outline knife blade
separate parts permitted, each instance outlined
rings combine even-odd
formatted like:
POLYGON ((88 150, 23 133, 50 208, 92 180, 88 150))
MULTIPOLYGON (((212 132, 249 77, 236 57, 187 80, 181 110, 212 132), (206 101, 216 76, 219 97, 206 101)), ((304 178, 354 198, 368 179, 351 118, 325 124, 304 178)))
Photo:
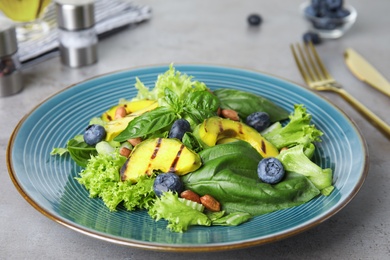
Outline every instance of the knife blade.
POLYGON ((360 80, 375 88, 385 94, 390 96, 390 82, 376 69, 363 57, 351 48, 347 48, 344 53, 344 59, 347 66, 356 77, 360 80))

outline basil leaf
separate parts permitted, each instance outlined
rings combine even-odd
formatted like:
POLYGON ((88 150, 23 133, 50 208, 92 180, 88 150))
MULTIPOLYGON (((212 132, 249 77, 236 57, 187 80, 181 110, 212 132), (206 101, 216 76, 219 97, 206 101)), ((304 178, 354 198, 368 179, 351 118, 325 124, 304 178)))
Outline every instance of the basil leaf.
POLYGON ((273 102, 265 97, 259 96, 255 94, 243 91, 232 89, 219 89, 214 91, 214 93, 219 99, 221 103, 221 108, 226 109, 231 109, 236 111, 239 115, 241 119, 245 120, 247 116, 255 112, 261 111, 269 114, 271 123, 272 122, 280 121, 288 118, 289 112, 283 108, 277 105, 273 102))
POLYGON ((86 167, 88 161, 91 157, 91 155, 97 155, 97 152, 95 148, 96 147, 90 146, 83 141, 81 141, 77 136, 74 138, 69 140, 67 144, 67 148, 71 157, 76 163, 77 164, 82 167, 86 167))
POLYGON ((176 113, 180 113, 181 110, 183 106, 178 95, 170 89, 169 88, 165 88, 164 91, 165 96, 164 97, 161 101, 161 106, 164 106, 170 108, 176 113))
POLYGON ((117 136, 113 139, 116 141, 122 142, 131 138, 141 137, 145 137, 152 134, 155 135, 159 131, 171 126, 174 121, 178 118, 176 114, 170 109, 166 107, 159 107, 155 109, 147 112, 139 116, 132 120, 124 130, 117 136))
POLYGON ((182 113, 183 118, 189 119, 192 126, 197 125, 195 124, 200 124, 203 120, 215 115, 219 107, 219 102, 218 98, 214 95, 207 91, 197 91, 195 92, 189 93, 187 97, 184 101, 183 114, 182 113))
POLYGON ((57 148, 53 148, 50 154, 51 155, 57 155, 61 156, 68 153, 68 149, 67 148, 63 148, 59 147, 57 148))
POLYGON ((206 119, 212 117, 212 116, 216 116, 216 112, 209 110, 197 110, 196 108, 188 107, 184 107, 183 110, 185 116, 184 118, 188 120, 190 123, 192 127, 201 123, 206 119))
POLYGON ((214 95, 207 91, 198 91, 194 92, 191 92, 187 97, 184 102, 185 106, 188 107, 194 108, 198 110, 218 111, 217 110, 220 104, 218 98, 214 95))
POLYGON ((188 148, 192 150, 197 153, 203 150, 203 146, 202 145, 196 137, 190 132, 186 132, 183 137, 182 140, 183 144, 188 148))

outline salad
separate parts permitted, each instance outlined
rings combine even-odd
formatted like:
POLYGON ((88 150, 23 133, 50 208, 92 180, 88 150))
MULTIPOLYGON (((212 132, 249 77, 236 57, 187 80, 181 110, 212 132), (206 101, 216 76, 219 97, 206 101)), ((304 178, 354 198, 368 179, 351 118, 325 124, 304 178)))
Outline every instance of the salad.
POLYGON ((240 90, 222 88, 212 91, 204 83, 178 71, 171 64, 166 72, 158 76, 154 88, 148 89, 137 77, 135 86, 139 93, 131 99, 123 99, 98 117, 91 118, 84 133, 80 133, 68 141, 65 147, 54 148, 50 154, 61 156, 67 153, 82 169, 75 179, 88 190, 90 198, 100 198, 110 211, 125 210, 146 210, 155 221, 167 220, 167 228, 174 232, 184 232, 194 225, 211 226, 219 225, 234 226, 248 221, 255 216, 300 205, 318 196, 327 196, 333 191, 331 168, 323 169, 311 159, 323 133, 311 123, 311 116, 302 104, 296 104, 288 111, 264 97, 240 90))

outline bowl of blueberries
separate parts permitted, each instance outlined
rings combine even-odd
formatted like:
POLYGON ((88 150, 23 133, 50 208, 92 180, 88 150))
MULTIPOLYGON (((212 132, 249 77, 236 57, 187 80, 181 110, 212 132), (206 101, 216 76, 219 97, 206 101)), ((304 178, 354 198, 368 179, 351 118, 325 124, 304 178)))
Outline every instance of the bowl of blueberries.
POLYGON ((300 8, 303 15, 308 22, 311 31, 318 33, 322 38, 335 39, 343 36, 345 32, 349 30, 355 22, 357 17, 357 12, 355 8, 350 5, 346 5, 343 0, 311 0, 311 1, 303 3, 300 8))

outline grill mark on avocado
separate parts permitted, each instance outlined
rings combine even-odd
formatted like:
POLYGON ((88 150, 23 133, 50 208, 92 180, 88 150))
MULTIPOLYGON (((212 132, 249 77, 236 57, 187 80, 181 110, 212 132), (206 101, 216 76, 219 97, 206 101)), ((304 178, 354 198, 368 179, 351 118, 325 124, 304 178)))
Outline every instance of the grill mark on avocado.
POLYGON ((223 125, 221 120, 219 120, 218 123, 219 131, 220 133, 224 131, 223 125))
POLYGON ((125 162, 120 169, 120 176, 122 181, 125 181, 126 179, 126 174, 125 174, 127 166, 130 160, 130 158, 128 158, 125 162))
POLYGON ((152 160, 156 158, 158 152, 161 146, 162 138, 158 138, 157 141, 154 151, 151 157, 152 160))
POLYGON ((156 145, 150 159, 151 159, 149 163, 147 168, 146 169, 145 174, 149 175, 151 174, 148 174, 150 167, 151 169, 152 164, 152 160, 154 160, 156 158, 161 146, 162 140, 162 138, 158 138, 156 144, 156 145))
POLYGON ((261 140, 261 147, 262 151, 266 154, 267 153, 266 150, 266 144, 264 140, 261 140))
POLYGON ((172 163, 170 167, 169 172, 174 172, 176 171, 176 167, 179 160, 182 152, 185 147, 183 143, 180 147, 178 152, 177 153, 175 158, 172 163))
POLYGON ((240 134, 244 134, 243 130, 243 126, 240 122, 238 125, 238 131, 240 134))
POLYGON ((113 119, 107 112, 106 114, 108 121, 112 121, 113 119))
POLYGON ((208 130, 206 126, 206 123, 208 119, 206 119, 204 120, 205 124, 205 125, 204 129, 207 134, 208 130))

